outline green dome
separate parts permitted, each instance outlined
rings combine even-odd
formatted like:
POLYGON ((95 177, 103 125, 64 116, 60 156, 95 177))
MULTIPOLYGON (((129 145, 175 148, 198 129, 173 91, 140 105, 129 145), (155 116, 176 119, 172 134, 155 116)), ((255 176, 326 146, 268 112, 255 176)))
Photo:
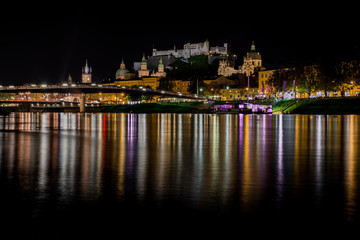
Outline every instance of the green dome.
POLYGON ((130 72, 126 69, 118 69, 116 72, 116 77, 123 76, 125 75, 123 74, 130 72))

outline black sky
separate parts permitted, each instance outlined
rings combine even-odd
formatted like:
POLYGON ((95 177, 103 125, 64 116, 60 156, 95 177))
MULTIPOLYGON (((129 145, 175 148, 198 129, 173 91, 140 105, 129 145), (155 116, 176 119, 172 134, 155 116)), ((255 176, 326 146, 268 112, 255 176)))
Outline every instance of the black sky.
POLYGON ((18 6, 11 6, 3 9, 0 19, 1 32, 0 45, 0 85, 51 82, 57 83, 66 80, 69 72, 75 81, 79 81, 86 58, 93 69, 93 79, 97 81, 113 77, 123 57, 128 68, 132 67, 134 61, 140 61, 143 53, 150 56, 153 46, 158 49, 180 48, 187 42, 200 42, 208 39, 212 46, 221 45, 225 42, 230 43, 232 52, 241 58, 249 50, 251 41, 255 41, 257 49, 262 54, 264 66, 270 68, 274 66, 286 65, 299 60, 311 62, 329 52, 336 54, 347 52, 358 45, 358 20, 355 14, 356 6, 322 5, 315 5, 315 3, 303 3, 296 5, 261 5, 257 2, 232 8, 230 3, 220 3, 198 8, 184 7, 185 3, 180 2, 175 5, 149 5, 140 7, 141 3, 137 3, 127 5, 101 4, 91 5, 92 3, 75 6, 62 4, 18 6))

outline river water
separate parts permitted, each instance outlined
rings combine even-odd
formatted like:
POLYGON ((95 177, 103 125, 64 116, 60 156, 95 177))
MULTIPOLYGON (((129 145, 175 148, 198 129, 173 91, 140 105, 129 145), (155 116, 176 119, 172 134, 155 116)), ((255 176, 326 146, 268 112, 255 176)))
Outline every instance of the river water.
POLYGON ((277 231, 290 227, 294 230, 319 229, 320 225, 326 229, 350 227, 355 229, 360 224, 360 115, 296 115, 176 114, 30 113, 13 113, 9 116, 0 116, 0 207, 2 219, 6 219, 6 224, 2 223, 2 229, 15 236, 22 234, 36 238, 61 239, 76 234, 80 237, 91 236, 112 236, 126 232, 134 236, 139 233, 158 236, 171 229, 170 240, 178 235, 197 232, 201 235, 230 232, 242 232, 250 227, 261 229, 265 226, 277 231))

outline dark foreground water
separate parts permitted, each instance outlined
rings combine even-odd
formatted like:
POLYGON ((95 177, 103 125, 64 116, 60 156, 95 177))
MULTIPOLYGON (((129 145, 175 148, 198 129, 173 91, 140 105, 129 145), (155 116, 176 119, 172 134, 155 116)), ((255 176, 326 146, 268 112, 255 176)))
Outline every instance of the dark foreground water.
POLYGON ((218 236, 222 239, 231 239, 223 236, 229 233, 238 238, 246 232, 253 234, 263 234, 293 238, 304 232, 317 230, 321 235, 337 230, 343 233, 360 228, 360 115, 338 116, 314 115, 217 115, 195 114, 88 114, 58 113, 19 113, 0 117, 0 195, 0 236, 11 234, 14 238, 20 236, 36 239, 42 237, 49 239, 84 239, 95 236, 99 239, 129 239, 141 234, 147 237, 174 239, 181 236, 191 239, 197 236, 218 236))

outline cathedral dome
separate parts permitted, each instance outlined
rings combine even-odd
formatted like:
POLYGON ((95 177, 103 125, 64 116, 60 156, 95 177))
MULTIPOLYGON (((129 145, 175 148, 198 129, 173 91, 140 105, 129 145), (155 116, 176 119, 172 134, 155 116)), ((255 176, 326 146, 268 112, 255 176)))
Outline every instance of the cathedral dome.
POLYGON ((124 74, 130 72, 126 69, 118 69, 116 72, 116 78, 121 77, 119 76, 124 76, 124 74))
POLYGON ((115 75, 116 79, 124 79, 124 74, 130 72, 126 69, 125 64, 123 58, 122 61, 120 65, 120 68, 117 70, 115 75))

